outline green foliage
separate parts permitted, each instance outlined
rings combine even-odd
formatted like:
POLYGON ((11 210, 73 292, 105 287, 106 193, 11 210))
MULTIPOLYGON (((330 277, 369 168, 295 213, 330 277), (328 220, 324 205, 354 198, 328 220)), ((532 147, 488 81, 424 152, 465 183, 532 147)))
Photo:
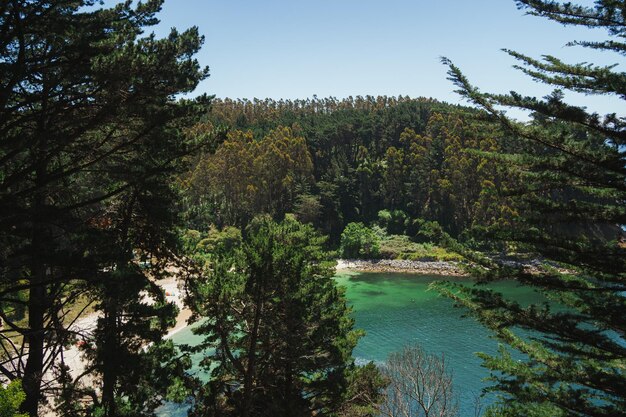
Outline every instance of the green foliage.
POLYGON ((396 235, 400 235, 405 233, 407 224, 409 220, 407 215, 404 211, 400 210, 382 210, 378 212, 378 224, 386 229, 387 233, 396 235))
POLYGON ((348 258, 378 258, 380 251, 380 238, 373 230, 367 227, 362 223, 349 223, 346 227, 341 235, 341 252, 343 257, 348 258))
POLYGON ((99 2, 58 0, 6 1, 0 7, 0 86, 0 216, 3 224, 0 234, 0 291, 2 295, 2 351, 24 364, 13 368, 12 361, 0 363, 2 374, 21 378, 26 397, 21 409, 35 417, 42 397, 42 378, 46 371, 59 372, 63 398, 73 416, 91 412, 75 408, 88 403, 108 416, 120 415, 117 405, 128 400, 135 416, 150 415, 165 393, 156 380, 148 378, 148 365, 157 366, 143 346, 160 341, 177 310, 168 304, 154 281, 165 276, 165 266, 177 263, 177 246, 178 196, 171 173, 187 169, 182 158, 203 147, 212 136, 199 140, 184 135, 185 127, 192 125, 207 111, 209 100, 205 95, 193 100, 175 100, 182 94, 190 92, 209 74, 194 58, 203 41, 195 27, 181 32, 174 29, 163 39, 150 34, 149 27, 155 25, 163 1, 121 2, 108 9, 97 8, 99 2), (68 329, 73 308, 87 298, 99 311, 101 318, 90 344, 96 347, 86 358, 90 384, 72 379, 59 353, 76 338, 74 329, 68 329), (12 310, 12 304, 22 304, 26 320, 18 325, 3 312, 12 310), (138 268, 135 252, 156 262, 146 269, 138 268), (19 332, 17 345, 5 337, 9 327, 19 332))
POLYGON ((390 382, 382 374, 373 362, 370 362, 363 366, 353 366, 347 372, 347 389, 345 393, 341 408, 337 414, 340 417, 378 417, 380 414, 380 407, 385 398, 384 392, 390 382))
POLYGON ((421 245, 411 241, 408 236, 400 235, 391 235, 382 240, 380 246, 380 257, 386 259, 410 259, 411 255, 421 248, 421 245))
POLYGON ((196 230, 186 230, 181 236, 181 243, 183 250, 187 253, 194 252, 199 242, 202 240, 202 233, 196 230))
MULTIPOLYGON (((351 223, 347 225, 341 237, 341 246, 340 250, 343 257, 347 258, 386 259, 402 259, 420 261, 463 261, 463 256, 442 247, 428 242, 443 242, 445 234, 436 222, 427 222, 420 220, 411 224, 419 224, 420 230, 417 234, 417 238, 427 243, 418 243, 412 240, 409 236, 389 234, 382 227, 375 225, 369 228, 361 223, 351 223)), ((382 224, 387 224, 385 219, 393 219, 392 212, 384 210, 379 212, 379 218, 382 224)), ((405 215, 401 214, 394 218, 403 219, 405 215)), ((407 219, 395 224, 409 223, 407 219)))
POLYGON ((533 404, 522 404, 510 403, 506 405, 501 405, 497 404, 489 407, 485 410, 484 417, 511 417, 523 415, 529 417, 563 417, 567 415, 564 411, 554 406, 548 402, 538 402, 533 404))
POLYGON ((198 242, 195 248, 196 251, 205 254, 211 254, 231 251, 242 244, 242 235, 240 229, 230 226, 228 226, 219 231, 215 227, 211 227, 206 236, 198 242))
POLYGON ((274 416, 328 415, 338 410, 344 397, 347 374, 352 365, 351 352, 360 336, 359 332, 352 331, 353 321, 342 290, 336 287, 333 278, 334 270, 331 254, 322 250, 324 240, 311 226, 303 225, 289 216, 279 224, 263 216, 254 220, 246 230, 243 245, 230 251, 219 254, 202 275, 190 281, 191 297, 189 301, 197 315, 208 318, 197 327, 196 333, 204 335, 204 342, 192 350, 204 352, 203 366, 211 373, 211 380, 198 392, 192 415, 274 416))
MULTIPOLYGON (((496 215, 509 205, 504 193, 517 177, 505 176, 498 165, 489 163, 485 153, 498 151, 500 130, 477 120, 481 114, 477 111, 421 98, 369 96, 349 98, 339 101, 333 98, 306 100, 216 100, 208 117, 211 125, 231 126, 232 134, 215 156, 201 157, 189 177, 187 192, 190 213, 212 207, 215 211, 209 222, 245 226, 255 213, 266 212, 276 216, 295 211, 304 222, 312 222, 336 244, 345 225, 351 222, 373 223, 382 209, 395 217, 389 225, 389 234, 404 234, 402 211, 410 218, 418 217, 439 222, 446 232, 456 236, 472 225, 485 225, 509 219, 496 215), (278 150, 267 137, 283 130, 290 125, 292 136, 301 138, 310 159, 304 158, 295 166, 310 169, 306 181, 289 182, 293 187, 274 186, 271 205, 264 196, 268 194, 260 182, 271 183, 267 175, 275 175, 277 183, 284 174, 283 167, 305 154, 300 153, 289 160, 269 166, 261 161, 265 154, 276 154, 278 150), (255 139, 254 153, 231 144, 237 135, 255 139)), ((195 228, 204 228, 208 222, 193 224, 195 228)))
POLYGON ((307 194, 302 194, 297 197, 293 210, 296 217, 301 223, 317 225, 322 211, 322 205, 319 196, 307 194))
POLYGON ((403 259, 417 261, 460 261, 464 259, 461 255, 450 251, 442 247, 429 243, 417 243, 410 240, 408 236, 400 235, 391 235, 380 241, 380 257, 384 259, 403 259))
POLYGON ((378 224, 382 227, 386 228, 387 226, 391 221, 392 216, 390 211, 385 209, 378 212, 378 224))
MULTIPOLYGON (((550 261, 566 266, 568 272, 545 268, 531 273, 521 268, 502 267, 488 258, 482 261, 487 268, 480 278, 487 280, 514 277, 560 305, 559 309, 546 305, 521 306, 499 294, 483 289, 446 285, 443 291, 467 307, 507 345, 523 353, 527 359, 521 362, 513 359, 505 348, 495 356, 481 355, 486 366, 493 371, 496 391, 502 392, 500 402, 488 415, 513 416, 626 416, 626 350, 623 314, 626 309, 626 248, 622 226, 626 224, 626 159, 623 115, 609 114, 603 117, 565 102, 563 90, 624 98, 626 74, 615 66, 596 66, 586 63, 568 64, 551 55, 539 60, 511 51, 506 51, 522 63, 518 68, 535 79, 555 87, 554 92, 540 100, 514 92, 504 95, 482 93, 448 60, 449 74, 463 96, 484 109, 507 130, 510 140, 518 142, 518 153, 499 157, 507 161, 511 172, 519 177, 512 209, 519 213, 507 227, 497 224, 481 231, 481 238, 499 239, 509 245, 523 248, 550 261), (501 106, 518 108, 532 112, 533 120, 528 123, 518 123, 506 117, 501 106)), ((573 42, 570 46, 583 47, 624 55, 626 28, 623 2, 597 1, 593 7, 553 1, 525 0, 516 3, 531 14, 548 18, 564 24, 606 29, 609 39, 598 42, 573 42)))
POLYGON ((241 230, 235 227, 227 226, 220 230, 212 224, 206 234, 195 230, 187 230, 181 236, 181 240, 185 255, 199 265, 209 265, 213 259, 221 254, 231 252, 241 246, 243 239, 241 230))
POLYGON ((299 191, 307 188, 312 181, 312 160, 304 138, 297 136, 291 128, 279 126, 257 141, 252 132, 234 131, 230 132, 227 138, 217 149, 215 153, 203 156, 198 163, 191 175, 187 191, 192 204, 196 205, 206 201, 211 203, 214 214, 213 222, 221 226, 226 225, 244 226, 257 214, 265 213, 276 216, 281 216, 293 209, 299 191))
POLYGON ((0 417, 25 417, 28 415, 24 413, 19 413, 19 409, 26 396, 21 387, 21 380, 14 380, 5 387, 0 386, 0 417))
POLYGON ((411 223, 409 230, 412 234, 413 238, 416 242, 427 243, 437 243, 441 242, 445 235, 445 233, 439 223, 432 221, 427 221, 423 219, 414 219, 411 223))

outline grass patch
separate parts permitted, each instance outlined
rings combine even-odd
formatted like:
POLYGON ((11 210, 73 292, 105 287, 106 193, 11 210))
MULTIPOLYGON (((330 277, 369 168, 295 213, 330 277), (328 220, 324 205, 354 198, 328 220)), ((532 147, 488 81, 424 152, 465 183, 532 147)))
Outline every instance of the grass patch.
POLYGON ((444 248, 428 243, 417 243, 410 240, 408 236, 400 235, 388 235, 381 240, 380 247, 380 257, 386 259, 398 259, 420 261, 459 261, 464 260, 462 256, 456 253, 448 251, 444 248))

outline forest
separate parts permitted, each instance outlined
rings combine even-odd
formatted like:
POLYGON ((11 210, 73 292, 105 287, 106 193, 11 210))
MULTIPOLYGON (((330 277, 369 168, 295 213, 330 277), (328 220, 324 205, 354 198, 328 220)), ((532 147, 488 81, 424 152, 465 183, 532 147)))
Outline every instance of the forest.
POLYGON ((336 241, 347 223, 375 221, 380 210, 399 211, 408 219, 424 219, 437 222, 455 237, 474 225, 486 226, 506 218, 506 203, 497 197, 515 186, 514 179, 507 177, 502 168, 488 159, 486 154, 512 150, 513 146, 499 141, 503 136, 496 126, 480 122, 481 115, 473 109, 453 106, 431 100, 400 97, 356 97, 339 101, 331 98, 294 102, 216 100, 212 101, 208 126, 227 126, 227 136, 214 153, 198 156, 190 175, 186 180, 188 203, 192 211, 189 223, 243 226, 257 213, 267 213, 279 217, 290 211, 305 223, 309 222, 336 241))
MULTIPOLYGON (((522 73, 554 90, 541 99, 518 92, 496 94, 481 92, 453 61, 442 57, 442 70, 467 105, 455 105, 431 98, 400 96, 314 97, 298 100, 216 98, 205 94, 186 99, 210 73, 196 58, 205 40, 196 27, 175 29, 162 39, 151 33, 165 0, 129 1, 107 5, 91 0, 8 0, 0 2, 0 416, 131 417, 165 416, 164 407, 176 407, 191 416, 465 417, 445 358, 414 345, 390 354, 385 363, 356 360, 355 349, 366 333, 357 326, 347 290, 335 282, 337 260, 431 262, 461 271, 464 281, 440 279, 429 286, 490 332, 500 342, 497 354, 479 353, 494 398, 471 414, 486 417, 540 416, 626 416, 626 116, 616 111, 603 116, 566 102, 567 91, 625 100, 626 76, 619 64, 568 63, 550 55, 538 58, 507 50, 522 73), (527 305, 494 290, 494 283, 506 281, 536 291, 538 301, 527 305), (192 324, 197 344, 176 344, 172 333, 192 324), (504 108, 527 111, 527 121, 510 118, 504 108)), ((573 45, 622 59, 626 54, 626 5, 623 1, 599 0, 592 6, 543 0, 516 0, 519 9, 556 26, 584 26, 604 35, 604 42, 572 40, 573 45)))

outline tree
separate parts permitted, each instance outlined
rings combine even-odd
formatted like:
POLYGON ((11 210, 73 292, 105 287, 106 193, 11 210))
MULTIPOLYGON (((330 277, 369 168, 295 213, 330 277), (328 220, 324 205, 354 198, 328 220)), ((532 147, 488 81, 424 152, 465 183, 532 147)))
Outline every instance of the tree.
POLYGON ((308 194, 302 194, 297 197, 294 207, 294 213, 297 219, 302 223, 316 225, 318 222, 322 208, 320 201, 320 197, 308 194))
POLYGON ((198 395, 193 411, 194 415, 285 416, 327 415, 339 409, 346 388, 346 375, 353 362, 351 354, 360 334, 352 330, 353 322, 342 290, 336 287, 332 277, 334 273, 331 254, 322 250, 323 240, 310 225, 302 225, 289 216, 280 224, 262 216, 254 220, 246 230, 243 245, 236 250, 216 256, 208 262, 203 275, 190 280, 190 304, 197 315, 206 318, 195 331, 205 336, 204 342, 194 349, 205 352, 204 367, 210 371, 211 378, 198 395))
MULTIPOLYGON (((500 405, 491 414, 511 416, 533 415, 566 416, 626 416, 626 324, 623 313, 626 309, 626 252, 622 228, 626 221, 626 141, 624 117, 613 113, 602 117, 583 108, 567 104, 563 90, 626 98, 626 74, 613 66, 597 66, 585 63, 570 65, 551 55, 538 60, 513 51, 507 52, 522 63, 518 68, 536 80, 558 88, 542 100, 513 92, 506 95, 482 94, 448 59, 449 75, 463 96, 484 109, 505 128, 511 138, 518 141, 523 152, 500 156, 522 180, 515 199, 519 214, 506 229, 494 228, 489 235, 556 262, 566 271, 548 267, 536 272, 505 269, 486 261, 490 269, 484 280, 512 277, 542 293, 560 307, 545 305, 522 306, 491 291, 475 288, 447 288, 447 293, 471 309, 483 323, 493 329, 502 341, 525 354, 526 361, 516 361, 504 347, 498 356, 482 355, 486 366, 494 371, 495 389, 501 393, 500 405), (515 107, 531 111, 534 119, 529 123, 519 123, 508 118, 498 106, 515 107)), ((559 23, 607 30, 609 39, 598 42, 577 41, 570 45, 625 56, 626 16, 623 2, 600 0, 592 7, 552 1, 523 0, 516 3, 532 15, 546 17, 559 23)))
POLYGON ((174 99, 179 94, 191 91, 208 73, 193 57, 203 41, 195 28, 180 33, 174 29, 166 39, 141 35, 145 27, 156 24, 162 1, 125 2, 108 9, 94 9, 95 1, 28 1, 3 1, 0 7, 0 301, 5 305, 22 306, 27 320, 20 321, 0 311, 3 327, 0 331, 4 360, 0 372, 9 380, 21 378, 26 397, 21 410, 35 417, 44 395, 59 389, 54 372, 68 373, 58 354, 75 339, 68 313, 76 314, 76 300, 87 300, 103 313, 96 336, 96 352, 86 370, 101 376, 100 398, 91 399, 95 405, 103 407, 105 415, 117 415, 115 402, 138 391, 122 381, 146 374, 137 360, 117 361, 123 356, 144 357, 143 344, 158 340, 175 312, 148 277, 161 278, 163 264, 174 258, 175 191, 171 185, 172 173, 179 168, 180 158, 201 144, 180 133, 206 110, 206 97, 191 101, 174 99), (140 270, 134 261, 134 250, 160 260, 150 271, 140 270), (155 303, 150 305, 141 297, 145 289, 155 303))
POLYGON ((358 258, 362 257, 369 258, 375 258, 379 255, 380 245, 380 237, 371 229, 367 227, 362 223, 349 223, 344 230, 341 236, 341 251, 343 256, 347 258, 358 258))
POLYGON ((379 226, 385 228, 387 233, 395 235, 403 235, 406 231, 406 227, 409 222, 409 220, 405 212, 401 210, 382 210, 378 212, 378 222, 379 226))
POLYGON ((14 380, 5 387, 0 387, 0 417, 26 417, 26 414, 19 413, 20 404, 25 400, 25 394, 21 388, 21 384, 19 380, 14 380))
POLYGON ((380 415, 380 408, 385 398, 385 390, 389 383, 388 379, 383 376, 377 367, 373 362, 370 362, 363 366, 354 366, 347 372, 347 387, 341 407, 337 415, 340 417, 376 417, 380 415))
POLYGON ((219 146, 215 154, 208 155, 199 162, 195 169, 191 179, 189 192, 195 201, 210 200, 215 208, 217 225, 226 225, 245 226, 256 214, 263 213, 280 216, 292 209, 299 191, 305 190, 312 179, 312 161, 304 138, 295 136, 291 128, 279 127, 271 131, 260 140, 256 140, 252 132, 235 131, 228 134, 227 140, 219 146))
POLYGON ((387 392, 387 399, 382 402, 381 415, 391 417, 401 416, 414 417, 454 417, 459 415, 458 406, 458 401, 453 392, 452 376, 447 368, 444 356, 440 358, 426 353, 420 346, 406 346, 402 351, 390 354, 382 370, 383 374, 390 382, 387 392))

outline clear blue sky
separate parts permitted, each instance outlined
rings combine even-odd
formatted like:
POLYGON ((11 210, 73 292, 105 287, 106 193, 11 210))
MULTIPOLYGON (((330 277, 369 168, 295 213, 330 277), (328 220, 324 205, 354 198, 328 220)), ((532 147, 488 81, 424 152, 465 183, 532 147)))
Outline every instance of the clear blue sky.
MULTIPOLYGON (((603 40, 606 35, 603 31, 566 27, 545 19, 526 15, 517 9, 513 0, 300 0, 167 0, 160 15, 161 23, 155 30, 158 35, 165 35, 170 27, 185 28, 197 25, 207 41, 197 59, 210 67, 211 77, 200 85, 197 91, 232 98, 298 98, 334 96, 340 98, 359 95, 402 95, 431 97, 454 103, 461 102, 452 85, 446 78, 446 69, 439 61, 439 57, 446 56, 455 62, 477 86, 486 91, 505 92, 514 89, 528 95, 543 96, 552 89, 534 83, 511 67, 516 61, 500 50, 505 47, 537 57, 543 54, 552 54, 572 62, 621 63, 619 55, 600 54, 578 47, 564 47, 569 40, 603 40)), ((618 100, 571 94, 572 101, 601 113, 614 112, 623 113, 618 100)), ((589 6, 592 1, 581 1, 589 6)))

